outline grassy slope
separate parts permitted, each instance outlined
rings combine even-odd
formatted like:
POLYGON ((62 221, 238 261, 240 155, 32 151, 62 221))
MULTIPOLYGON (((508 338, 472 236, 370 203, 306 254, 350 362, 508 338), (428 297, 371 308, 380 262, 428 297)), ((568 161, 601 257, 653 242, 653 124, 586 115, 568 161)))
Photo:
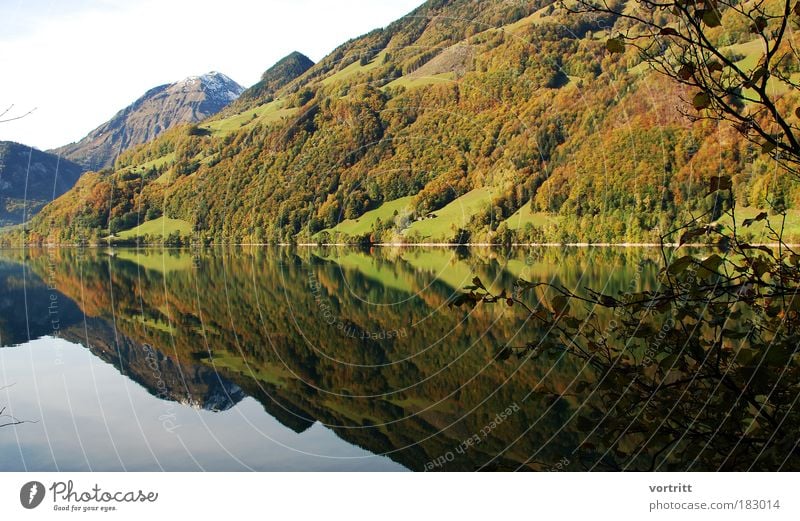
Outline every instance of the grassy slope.
POLYGON ((132 229, 121 232, 116 236, 122 239, 131 239, 146 235, 150 235, 166 237, 172 233, 177 232, 184 236, 188 236, 192 234, 192 225, 186 221, 162 216, 161 218, 146 222, 139 226, 132 229))
MULTIPOLYGON (((761 243, 770 243, 774 241, 769 232, 765 222, 758 222, 747 228, 743 228, 742 224, 744 220, 753 218, 763 211, 768 211, 750 207, 746 208, 742 207, 737 207, 736 211, 737 219, 737 231, 741 234, 745 234, 752 237, 752 242, 761 243)), ((784 240, 794 243, 800 242, 800 210, 788 210, 787 215, 784 232, 784 240)), ((769 216, 769 222, 774 229, 780 230, 782 223, 782 216, 769 216)), ((731 224, 731 219, 727 216, 723 216, 719 222, 728 226, 731 224)))
POLYGON ((169 163, 174 162, 175 158, 175 153, 173 152, 166 155, 141 164, 130 167, 129 166, 129 170, 134 171, 147 171, 153 168, 157 169, 169 163))
POLYGON ((413 197, 406 197, 384 203, 379 207, 366 213, 357 219, 346 220, 341 222, 335 227, 325 231, 332 232, 336 232, 354 236, 363 235, 372 231, 374 225, 379 218, 384 222, 391 221, 394 216, 394 212, 402 213, 406 208, 410 207, 413 197))
POLYGON ((208 130, 217 135, 224 135, 238 130, 251 124, 258 123, 269 124, 280 120, 285 117, 289 117, 295 113, 297 109, 284 107, 286 101, 279 99, 229 117, 204 123, 200 127, 208 130))
POLYGON ((387 84, 384 88, 400 87, 404 87, 407 89, 411 89, 439 83, 448 83, 456 80, 456 73, 448 72, 429 76, 415 77, 410 77, 409 75, 403 76, 387 84))
MULTIPOLYGON (((407 232, 417 232, 428 242, 451 238, 453 229, 466 223, 476 213, 490 203, 492 196, 482 197, 474 196, 476 190, 436 212, 437 218, 414 223, 407 232)), ((294 113, 297 109, 284 109, 285 99, 279 99, 250 110, 222 119, 204 122, 201 126, 210 130, 215 134, 224 135, 259 122, 275 122, 294 113)), ((369 232, 377 219, 389 220, 402 201, 413 199, 409 197, 396 201, 392 201, 356 219, 345 221, 329 230, 349 235, 362 235, 369 232)), ((558 225, 559 216, 531 212, 526 204, 505 222, 510 229, 522 229, 528 221, 535 226, 558 225)), ((321 80, 323 85, 332 85, 377 68, 384 62, 385 52, 375 57, 371 62, 363 66, 357 61, 321 80)), ((737 64, 746 70, 751 70, 756 66, 761 50, 761 42, 754 40, 730 46, 725 49, 743 58, 737 64)), ((444 73, 423 77, 404 76, 392 82, 388 86, 403 86, 410 88, 455 80, 455 73, 444 73)), ((501 29, 512 34, 520 31, 529 24, 539 25, 548 17, 544 14, 548 8, 544 8, 520 21, 502 27, 501 29)), ((157 225, 158 230, 142 231, 152 223, 146 223, 135 229, 120 233, 120 237, 124 238, 145 233, 163 233, 164 228, 157 225)), ((175 159, 172 154, 131 168, 135 171, 165 164, 175 159)), ((786 232, 800 236, 800 219, 793 220, 791 215, 786 232)), ((757 238, 763 225, 759 223, 751 229, 757 238)), ((171 177, 169 172, 158 180, 162 183, 168 183, 171 177)), ((201 159, 206 162, 213 156, 209 155, 201 159)), ((753 209, 753 216, 758 212, 753 209)), ((174 230, 168 229, 167 234, 174 230)))
POLYGON ((478 188, 464 195, 437 211, 432 213, 437 217, 415 222, 405 231, 406 234, 417 233, 427 241, 437 241, 451 239, 454 234, 454 228, 465 226, 473 216, 490 205, 494 192, 487 188, 478 188))
POLYGON ((559 221, 559 216, 543 212, 532 212, 530 204, 526 204, 505 221, 509 229, 514 230, 523 229, 526 224, 530 222, 534 226, 542 228, 550 224, 557 225, 559 221))
POLYGON ((370 62, 362 66, 358 60, 322 80, 322 85, 327 86, 339 82, 359 73, 366 73, 376 68, 383 63, 386 53, 385 51, 375 56, 370 62))

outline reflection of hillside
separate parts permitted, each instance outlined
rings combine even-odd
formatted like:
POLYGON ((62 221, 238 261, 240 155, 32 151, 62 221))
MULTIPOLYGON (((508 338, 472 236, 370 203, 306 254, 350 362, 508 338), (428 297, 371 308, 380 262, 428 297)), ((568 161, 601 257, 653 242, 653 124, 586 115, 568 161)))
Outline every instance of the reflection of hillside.
POLYGON ((175 360, 147 344, 141 345, 115 331, 111 323, 101 319, 88 318, 86 324, 71 328, 62 332, 61 337, 71 342, 86 345, 94 355, 117 368, 121 373, 144 387, 150 392, 159 398, 214 411, 228 410, 246 396, 241 389, 206 366, 186 360, 175 360))
MULTIPOLYGON (((54 272, 57 287, 76 302, 84 303, 95 338, 89 339, 99 355, 113 363, 115 345, 106 341, 110 318, 125 339, 119 342, 126 361, 122 370, 154 392, 152 378, 146 378, 142 346, 155 345, 169 381, 169 399, 187 400, 182 390, 191 389, 192 398, 222 408, 217 397, 226 392, 238 399, 241 391, 258 399, 270 414, 297 432, 320 420, 343 438, 375 453, 386 453, 409 468, 421 470, 428 461, 455 450, 462 441, 476 434, 512 403, 522 408, 466 454, 447 463, 446 468, 467 470, 483 465, 502 452, 493 467, 515 467, 542 448, 535 461, 556 462, 578 445, 581 435, 571 426, 546 443, 569 419, 571 402, 568 397, 553 405, 550 398, 536 394, 519 404, 544 377, 549 385, 566 390, 577 369, 564 361, 557 366, 525 364, 514 374, 515 366, 489 363, 495 346, 514 336, 521 324, 514 313, 502 308, 478 308, 467 322, 463 312, 444 307, 462 276, 478 274, 488 283, 510 286, 516 274, 503 267, 521 264, 543 278, 561 277, 565 284, 581 284, 581 270, 594 269, 593 277, 627 290, 626 267, 632 264, 629 254, 601 254, 601 260, 585 252, 545 251, 540 257, 507 259, 488 251, 457 255, 446 249, 429 254, 409 250, 338 255, 337 251, 284 250, 204 252, 196 256, 169 254, 168 263, 181 269, 156 270, 153 266, 168 265, 150 256, 143 263, 134 252, 113 256, 88 251, 81 260, 75 251, 62 251, 54 272), (390 285, 380 283, 391 274, 390 285)), ((45 257, 33 254, 29 264, 39 273, 46 268, 45 257)))
POLYGON ((75 303, 64 297, 60 292, 49 289, 47 284, 37 276, 33 275, 20 264, 0 259, 0 347, 16 345, 44 336, 57 334, 59 330, 81 321, 84 316, 75 303))
MULTIPOLYGON (((146 344, 139 344, 114 330, 111 321, 84 315, 73 299, 82 298, 90 304, 86 307, 95 311, 108 303, 102 292, 80 291, 80 278, 73 278, 75 265, 67 261, 71 258, 49 253, 33 256, 37 268, 53 266, 55 271, 41 272, 45 276, 55 274, 56 287, 65 288, 65 293, 50 289, 40 277, 16 262, 0 261, 0 346, 14 345, 45 336, 56 336, 77 344, 87 346, 94 355, 117 368, 120 372, 158 397, 212 410, 227 410, 245 396, 238 387, 219 376, 214 370, 192 360, 179 360, 167 356, 146 344)), ((23 258, 3 253, 15 261, 23 258)), ((92 280, 91 284, 99 284, 100 280, 92 280)), ((86 288, 97 288, 90 284, 86 288)))

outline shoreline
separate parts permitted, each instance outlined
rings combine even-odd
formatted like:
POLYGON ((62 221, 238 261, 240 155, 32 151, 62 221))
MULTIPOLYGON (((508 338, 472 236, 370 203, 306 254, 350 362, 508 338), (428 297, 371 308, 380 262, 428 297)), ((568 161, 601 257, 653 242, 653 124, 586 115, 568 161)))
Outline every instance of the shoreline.
MULTIPOLYGON (((264 243, 214 243, 207 245, 168 246, 157 244, 129 245, 100 244, 96 243, 82 245, 67 243, 52 243, 50 244, 32 244, 0 246, 0 250, 37 249, 53 249, 57 248, 66 249, 165 249, 176 250, 217 248, 224 247, 230 248, 243 247, 282 247, 319 248, 326 247, 359 248, 373 247, 388 248, 503 248, 507 246, 488 243, 469 243, 465 244, 447 243, 383 243, 369 244, 347 243, 279 243, 274 244, 264 243)), ((689 243, 681 245, 677 243, 584 243, 512 243, 508 246, 515 248, 658 248, 663 247, 676 249, 682 247, 714 249, 717 245, 697 243, 689 243)), ((799 248, 800 244, 754 243, 749 246, 758 247, 778 248, 782 247, 799 248)))

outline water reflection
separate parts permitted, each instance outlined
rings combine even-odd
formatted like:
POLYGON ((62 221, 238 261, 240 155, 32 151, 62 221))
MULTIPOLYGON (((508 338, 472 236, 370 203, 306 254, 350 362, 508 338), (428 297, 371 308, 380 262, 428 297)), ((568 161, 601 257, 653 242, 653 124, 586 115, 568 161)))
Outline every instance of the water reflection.
POLYGON ((656 283, 657 252, 628 249, 572 249, 550 248, 501 253, 489 250, 407 249, 364 251, 340 249, 295 249, 171 251, 161 250, 61 250, 0 252, 0 345, 11 346, 1 351, 2 382, 17 384, 0 395, 16 415, 42 421, 0 431, 4 469, 35 468, 114 470, 360 469, 463 470, 580 470, 604 452, 586 453, 588 430, 574 419, 579 400, 568 392, 556 399, 541 389, 566 388, 578 377, 587 377, 581 364, 568 358, 517 364, 494 364, 495 349, 507 342, 522 343, 538 334, 515 310, 493 305, 468 311, 448 308, 447 302, 477 274, 488 286, 510 287, 517 278, 551 281, 571 288, 594 287, 610 294, 642 289, 656 283))

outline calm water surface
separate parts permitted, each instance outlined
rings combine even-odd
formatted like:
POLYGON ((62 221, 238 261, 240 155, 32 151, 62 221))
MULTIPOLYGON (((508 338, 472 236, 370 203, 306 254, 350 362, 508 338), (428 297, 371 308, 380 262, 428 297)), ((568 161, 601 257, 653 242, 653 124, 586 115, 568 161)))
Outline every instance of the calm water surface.
POLYGON ((584 248, 517 249, 505 254, 493 250, 410 249, 277 249, 181 250, 0 250, 0 409, 26 423, 0 428, 0 470, 343 470, 534 470, 586 468, 585 460, 603 457, 586 453, 586 433, 574 419, 575 404, 536 393, 544 385, 567 388, 582 368, 570 359, 494 362, 498 346, 522 343, 541 333, 516 308, 481 306, 473 310, 449 308, 446 303, 476 276, 496 288, 511 288, 516 278, 549 281, 575 289, 590 287, 612 294, 654 286, 659 266, 656 250, 584 248))

